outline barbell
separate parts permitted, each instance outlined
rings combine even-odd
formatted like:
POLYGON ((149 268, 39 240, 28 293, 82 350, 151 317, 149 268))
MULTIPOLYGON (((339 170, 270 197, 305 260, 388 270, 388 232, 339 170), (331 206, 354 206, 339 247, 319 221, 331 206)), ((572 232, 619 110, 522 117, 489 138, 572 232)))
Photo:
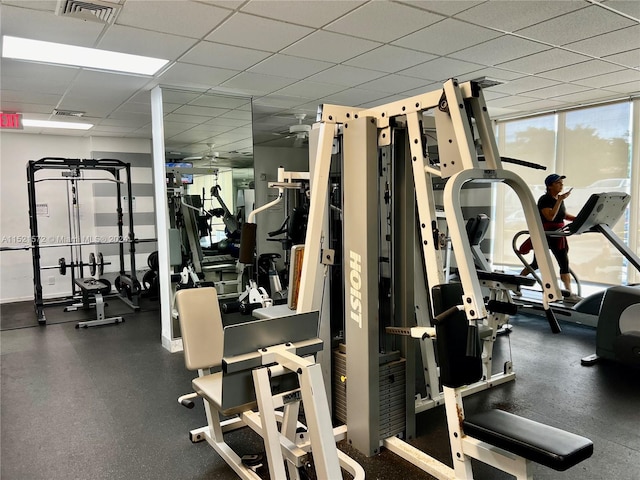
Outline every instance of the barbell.
POLYGON ((61 275, 66 275, 67 268, 89 266, 89 271, 92 276, 96 274, 96 270, 100 276, 104 273, 104 265, 110 265, 112 262, 105 262, 102 253, 98 252, 97 257, 94 253, 90 253, 89 258, 89 262, 67 263, 65 258, 61 257, 58 262, 58 265, 42 266, 40 270, 53 269, 58 269, 61 275))

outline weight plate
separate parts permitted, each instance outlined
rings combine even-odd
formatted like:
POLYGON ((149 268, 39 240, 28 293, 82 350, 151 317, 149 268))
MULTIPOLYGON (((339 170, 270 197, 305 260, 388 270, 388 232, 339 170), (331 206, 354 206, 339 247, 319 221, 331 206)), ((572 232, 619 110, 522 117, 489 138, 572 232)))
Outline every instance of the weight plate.
POLYGON ((67 269, 66 261, 64 257, 63 257, 59 259, 59 271, 62 276, 66 275, 66 267, 67 269))
POLYGON ((97 259, 98 269, 98 273, 101 277, 103 275, 104 271, 104 261, 103 254, 100 252, 98 252, 97 259))
POLYGON ((96 258, 94 253, 92 251, 89 256, 89 271, 91 276, 95 276, 96 272, 96 258))

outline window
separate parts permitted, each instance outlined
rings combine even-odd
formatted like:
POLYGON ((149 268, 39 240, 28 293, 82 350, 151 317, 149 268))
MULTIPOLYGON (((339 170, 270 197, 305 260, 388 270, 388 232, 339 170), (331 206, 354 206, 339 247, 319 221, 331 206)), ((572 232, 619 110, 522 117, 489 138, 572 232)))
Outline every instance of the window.
MULTIPOLYGON (((639 169, 640 165, 634 165, 632 157, 632 102, 620 102, 593 107, 577 109, 560 113, 498 123, 498 136, 501 155, 525 160, 547 166, 546 171, 504 164, 519 175, 530 185, 535 200, 545 192, 544 179, 549 173, 556 172, 567 176, 565 187, 575 189, 565 203, 569 213, 577 214, 591 194, 603 192, 624 192, 632 195, 632 205, 613 229, 637 253, 640 234, 632 235, 633 230, 640 232, 637 219, 632 213, 638 211, 638 192, 631 182, 633 168, 639 169)), ((571 266, 581 281, 611 285, 632 282, 636 277, 627 270, 626 261, 601 234, 589 233, 569 238, 571 266)), ((514 235, 526 227, 519 200, 509 187, 500 184, 494 188, 495 241, 493 253, 494 264, 519 268, 521 264, 513 252, 511 243, 514 235)))

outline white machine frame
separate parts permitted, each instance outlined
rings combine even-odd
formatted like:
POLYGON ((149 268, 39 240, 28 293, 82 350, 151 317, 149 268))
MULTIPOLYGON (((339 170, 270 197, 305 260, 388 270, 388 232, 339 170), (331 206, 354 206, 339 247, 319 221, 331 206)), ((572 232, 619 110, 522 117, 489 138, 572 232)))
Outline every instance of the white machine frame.
MULTIPOLYGON (((521 201, 544 281, 544 307, 561 296, 553 270, 545 236, 534 199, 526 183, 514 173, 503 169, 481 89, 470 82, 460 84, 453 79, 445 82, 443 89, 369 109, 323 105, 319 111, 319 122, 313 126, 310 140, 311 200, 297 310, 301 313, 320 309, 324 289, 322 245, 325 238, 329 175, 334 136, 341 124, 344 138, 343 179, 345 183, 343 205, 345 292, 345 333, 347 345, 347 392, 348 438, 355 448, 367 455, 375 455, 383 445, 438 478, 472 478, 469 458, 474 457, 516 475, 518 479, 531 479, 529 461, 462 436, 456 412, 462 412, 462 396, 515 378, 509 364, 501 374, 491 375, 491 348, 499 318, 487 312, 474 263, 460 203, 462 186, 471 181, 503 182, 511 186, 521 201), (375 420, 379 412, 379 393, 375 388, 379 381, 377 285, 378 279, 378 245, 377 216, 369 209, 377 207, 377 148, 391 144, 391 118, 405 122, 408 134, 408 154, 415 194, 411 206, 417 207, 416 232, 423 262, 416 278, 426 279, 421 288, 416 287, 413 313, 405 315, 405 327, 412 328, 413 314, 419 328, 430 327, 434 312, 429 310, 428 287, 445 283, 442 256, 433 237, 432 226, 437 222, 431 177, 447 179, 444 192, 444 207, 464 293, 460 301, 470 324, 484 323, 493 330, 490 341, 485 342, 485 378, 476 384, 455 390, 445 388, 442 392, 432 388, 428 398, 418 398, 414 405, 407 399, 406 436, 414 434, 414 414, 445 402, 452 445, 460 456, 453 471, 396 437, 380 438, 378 424, 375 420), (440 165, 433 164, 424 156, 420 123, 422 113, 434 108, 440 159, 440 165), (470 117, 474 118, 485 161, 478 158, 470 117)), ((420 344, 425 365, 436 366, 432 337, 425 336, 420 344)), ((429 368, 427 385, 439 385, 436 368, 429 368)), ((504 294, 504 285, 492 285, 498 288, 504 294)))
MULTIPOLYGON (((322 341, 316 337, 304 338, 314 315, 281 317, 227 326, 221 331, 222 323, 214 288, 180 290, 176 297, 185 348, 185 361, 187 368, 192 369, 222 358, 221 366, 213 364, 204 368, 197 368, 198 378, 192 380, 195 392, 179 397, 178 402, 192 409, 194 397, 202 396, 208 425, 189 432, 192 443, 206 440, 234 471, 245 480, 257 480, 261 478, 224 440, 225 432, 247 426, 263 438, 270 478, 300 480, 300 468, 308 465, 310 452, 318 478, 329 479, 342 478, 341 466, 357 480, 362 480, 366 477, 361 466, 337 448, 335 442, 345 438, 346 428, 333 428, 320 368, 314 359, 314 354, 322 349, 322 341), (297 375, 297 387, 272 395, 272 380, 284 375, 297 375), (288 330, 296 341, 288 341, 255 349, 256 344, 263 345, 286 334, 288 330), (255 394, 255 402, 247 390, 243 376, 249 375, 255 394), (298 421, 298 416, 302 401, 308 427, 298 421), (234 344, 226 340, 230 329, 235 329, 234 344), (212 312, 202 313, 201 306, 209 305, 212 312), (224 421, 220 419, 221 414, 234 417, 224 421), (300 332, 291 330, 300 324, 300 332), (223 371, 215 373, 216 367, 221 367, 223 371)), ((314 326, 317 332, 317 313, 314 326)))

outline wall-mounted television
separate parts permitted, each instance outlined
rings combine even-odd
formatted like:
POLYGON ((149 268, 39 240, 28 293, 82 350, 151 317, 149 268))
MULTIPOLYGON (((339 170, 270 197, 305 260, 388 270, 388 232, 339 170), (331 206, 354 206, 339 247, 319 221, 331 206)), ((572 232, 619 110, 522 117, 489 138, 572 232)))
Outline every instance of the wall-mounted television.
MULTIPOLYGON (((166 168, 193 168, 193 164, 190 162, 168 162, 165 164, 166 168)), ((181 173, 182 184, 188 185, 193 184, 193 174, 181 173)))

